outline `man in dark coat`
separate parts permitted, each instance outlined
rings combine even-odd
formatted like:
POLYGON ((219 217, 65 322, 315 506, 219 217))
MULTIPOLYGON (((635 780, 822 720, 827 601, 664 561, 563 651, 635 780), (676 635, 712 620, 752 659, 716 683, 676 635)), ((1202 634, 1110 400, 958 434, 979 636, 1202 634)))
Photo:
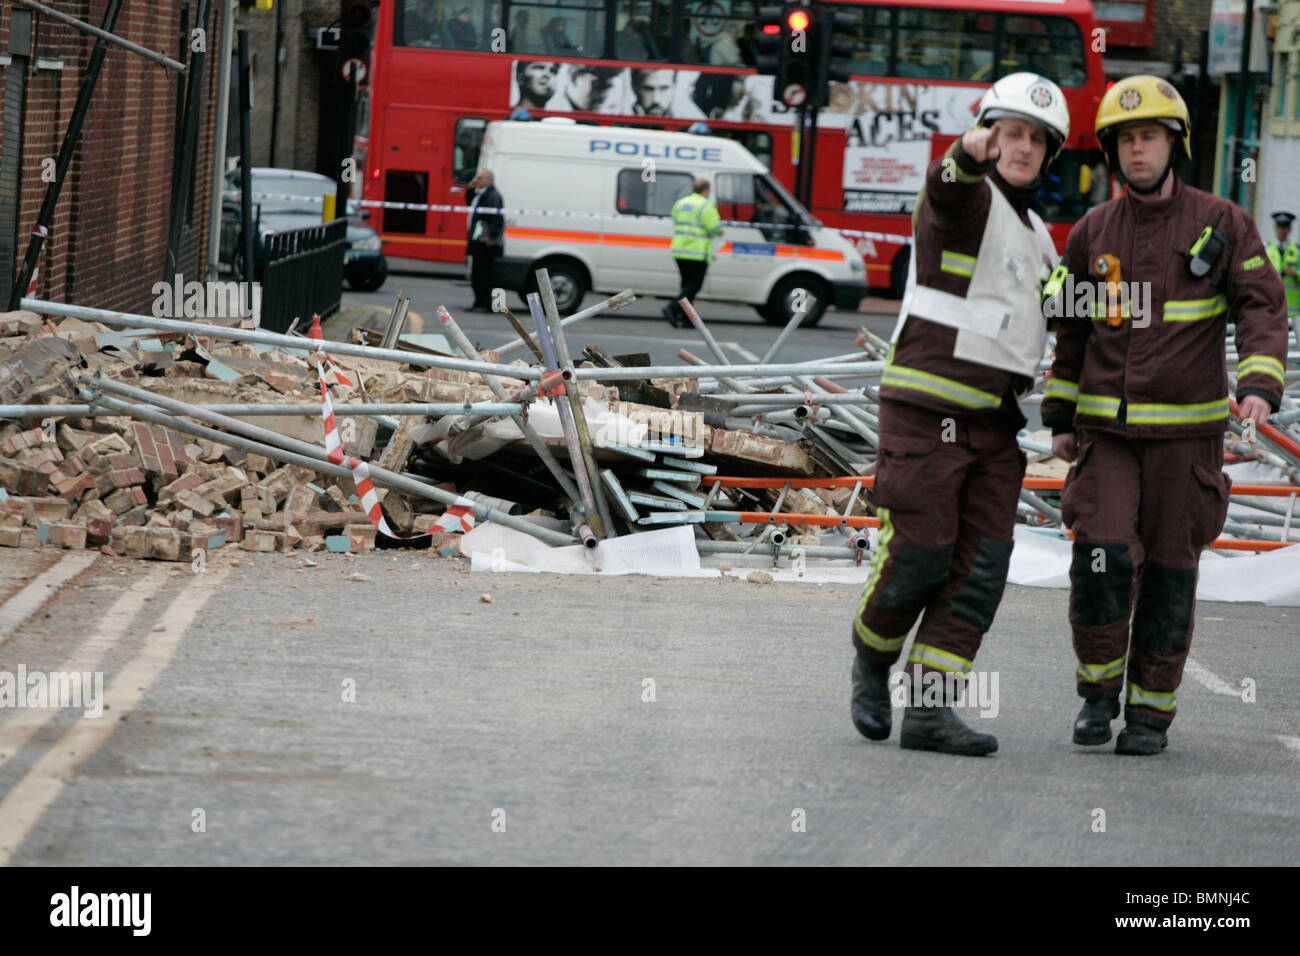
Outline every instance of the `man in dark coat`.
POLYGON ((468 223, 467 257, 470 261, 470 278, 474 293, 474 301, 468 311, 491 311, 491 270, 493 261, 503 254, 505 225, 503 214, 499 211, 503 205, 502 195, 495 187, 492 171, 480 168, 468 185, 465 196, 471 207, 468 223))

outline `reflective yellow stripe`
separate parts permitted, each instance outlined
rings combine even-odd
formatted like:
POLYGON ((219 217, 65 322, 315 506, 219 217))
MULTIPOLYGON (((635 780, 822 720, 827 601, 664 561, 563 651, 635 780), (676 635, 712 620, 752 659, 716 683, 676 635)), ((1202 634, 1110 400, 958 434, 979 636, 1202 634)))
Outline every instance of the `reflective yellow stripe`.
POLYGON ((917 663, 929 666, 942 671, 956 673, 965 677, 973 667, 973 662, 946 651, 927 645, 914 643, 908 658, 908 663, 917 663))
POLYGON ((946 151, 944 163, 945 172, 950 171, 956 182, 963 184, 971 184, 979 182, 985 178, 985 173, 965 173, 956 161, 955 154, 957 144, 955 143, 946 151))
POLYGON ((881 528, 877 542, 877 548, 872 558, 868 578, 864 586, 855 621, 855 634, 867 645, 885 653, 892 653, 900 650, 906 639, 906 632, 895 638, 882 637, 865 625, 862 620, 862 615, 889 558, 889 544, 895 532, 888 508, 878 508, 877 512, 881 522, 881 528))
POLYGON ((889 363, 884 370, 881 381, 882 386, 890 386, 914 390, 948 400, 967 408, 998 408, 1002 400, 997 396, 965 385, 959 382, 926 372, 889 363))
POLYGON ((1048 381, 1045 393, 1045 398, 1057 398, 1072 402, 1077 402, 1079 397, 1079 385, 1075 383, 1054 377, 1048 381))
POLYGON ((1163 307, 1163 319, 1167 322, 1174 322, 1197 321, 1212 317, 1227 311, 1228 307, 1226 300, 1222 294, 1214 297, 1200 300, 1166 301, 1163 307))
POLYGON ((1172 711, 1176 706, 1176 693, 1172 692, 1167 693, 1148 691, 1131 682, 1128 685, 1128 704, 1146 706, 1163 711, 1172 711))
POLYGON ((965 277, 973 276, 973 271, 976 261, 975 257, 946 250, 941 252, 941 271, 965 277))
POLYGON ((1187 405, 1134 403, 1128 406, 1127 420, 1129 424, 1188 424, 1212 421, 1227 417, 1229 409, 1228 397, 1216 401, 1187 405))
POLYGON ((1121 402, 1120 398, 1085 394, 1079 394, 1077 401, 1077 414, 1111 418, 1117 415, 1121 402))
POLYGON ((1085 681, 1096 682, 1123 675, 1126 658, 1122 657, 1108 663, 1099 665, 1090 665, 1080 664, 1077 672, 1085 681))
POLYGON ((1238 363, 1238 375, 1239 379, 1249 374, 1265 374, 1273 377, 1280 383, 1285 385, 1284 370, 1282 363, 1272 356, 1260 354, 1246 356, 1238 363))

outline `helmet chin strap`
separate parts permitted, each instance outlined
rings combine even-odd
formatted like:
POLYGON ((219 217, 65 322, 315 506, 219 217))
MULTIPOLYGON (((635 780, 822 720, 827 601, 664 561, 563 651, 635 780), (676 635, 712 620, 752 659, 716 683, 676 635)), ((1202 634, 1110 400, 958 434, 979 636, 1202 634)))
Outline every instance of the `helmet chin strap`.
POLYGON ((1158 181, 1152 187, 1146 188, 1140 187, 1132 181, 1128 181, 1128 188, 1132 191, 1144 196, 1158 193, 1162 188, 1172 171, 1174 164, 1171 157, 1158 181))

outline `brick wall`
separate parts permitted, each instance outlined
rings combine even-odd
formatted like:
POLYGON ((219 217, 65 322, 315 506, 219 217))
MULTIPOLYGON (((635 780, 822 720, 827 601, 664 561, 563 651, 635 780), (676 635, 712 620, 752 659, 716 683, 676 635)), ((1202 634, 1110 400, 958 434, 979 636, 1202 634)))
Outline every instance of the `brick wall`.
POLYGON ((1210 28, 1211 0, 1157 0, 1155 7, 1155 33, 1156 45, 1153 51, 1155 58, 1172 62, 1177 40, 1182 39, 1183 59, 1184 64, 1196 64, 1199 51, 1199 33, 1210 28))
MULTIPOLYGON (((316 50, 315 29, 338 24, 340 0, 278 0, 283 7, 283 23, 280 112, 276 136, 275 166, 325 172, 317 169, 317 151, 320 123, 322 69, 333 69, 334 53, 316 50)), ((253 64, 253 94, 254 106, 250 120, 254 165, 269 165, 274 91, 276 12, 240 11, 235 27, 248 29, 250 54, 253 64)), ((238 155, 238 126, 233 126, 227 155, 238 155)))
MULTIPOLYGON (((123 311, 149 311, 152 285, 162 277, 165 266, 172 173, 178 143, 178 75, 123 49, 110 45, 56 211, 42 260, 39 297, 123 311)), ((52 18, 36 16, 33 55, 62 58, 63 71, 35 70, 29 79, 19 211, 19 262, 45 194, 41 161, 57 156, 93 49, 95 39, 52 18)), ((201 278, 208 225, 208 201, 212 170, 219 24, 214 1, 208 28, 193 195, 181 246, 181 268, 186 277, 201 278)), ((188 59, 188 39, 180 37, 182 1, 159 3, 125 0, 114 33, 185 63, 188 59)), ((47 0, 52 7, 98 26, 102 24, 109 0, 47 0)), ((8 11, 0 20, 0 48, 8 49, 8 11)), ((192 27, 199 6, 190 2, 192 27)))

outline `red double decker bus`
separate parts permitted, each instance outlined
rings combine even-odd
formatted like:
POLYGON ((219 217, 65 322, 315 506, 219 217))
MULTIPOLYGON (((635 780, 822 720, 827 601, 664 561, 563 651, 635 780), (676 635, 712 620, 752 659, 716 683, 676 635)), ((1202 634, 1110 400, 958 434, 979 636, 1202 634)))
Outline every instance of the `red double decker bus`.
MULTIPOLYGON (((435 206, 457 201, 451 188, 472 177, 487 122, 512 116, 565 116, 579 123, 706 131, 743 142, 792 193, 799 150, 796 115, 773 89, 774 78, 754 71, 757 0, 388 0, 381 4, 369 86, 369 123, 363 194, 367 200, 435 206)), ((862 232, 910 237, 912 208, 933 150, 968 127, 983 90, 999 76, 1022 71, 1037 72, 1059 83, 1070 103, 1071 136, 1040 194, 1044 217, 1061 247, 1070 227, 1089 207, 1108 198, 1108 181, 1092 123, 1105 87, 1100 50, 1105 46, 1089 0, 909 0, 839 0, 811 8, 847 11, 853 16, 851 81, 832 85, 831 105, 820 113, 810 208, 818 218, 856 240, 872 286, 901 294, 907 262, 905 243, 858 235, 862 232)), ((375 223, 391 256, 450 262, 464 261, 465 214, 408 208, 376 210, 375 223)), ((532 208, 546 204, 546 196, 509 196, 506 206, 532 208)))

